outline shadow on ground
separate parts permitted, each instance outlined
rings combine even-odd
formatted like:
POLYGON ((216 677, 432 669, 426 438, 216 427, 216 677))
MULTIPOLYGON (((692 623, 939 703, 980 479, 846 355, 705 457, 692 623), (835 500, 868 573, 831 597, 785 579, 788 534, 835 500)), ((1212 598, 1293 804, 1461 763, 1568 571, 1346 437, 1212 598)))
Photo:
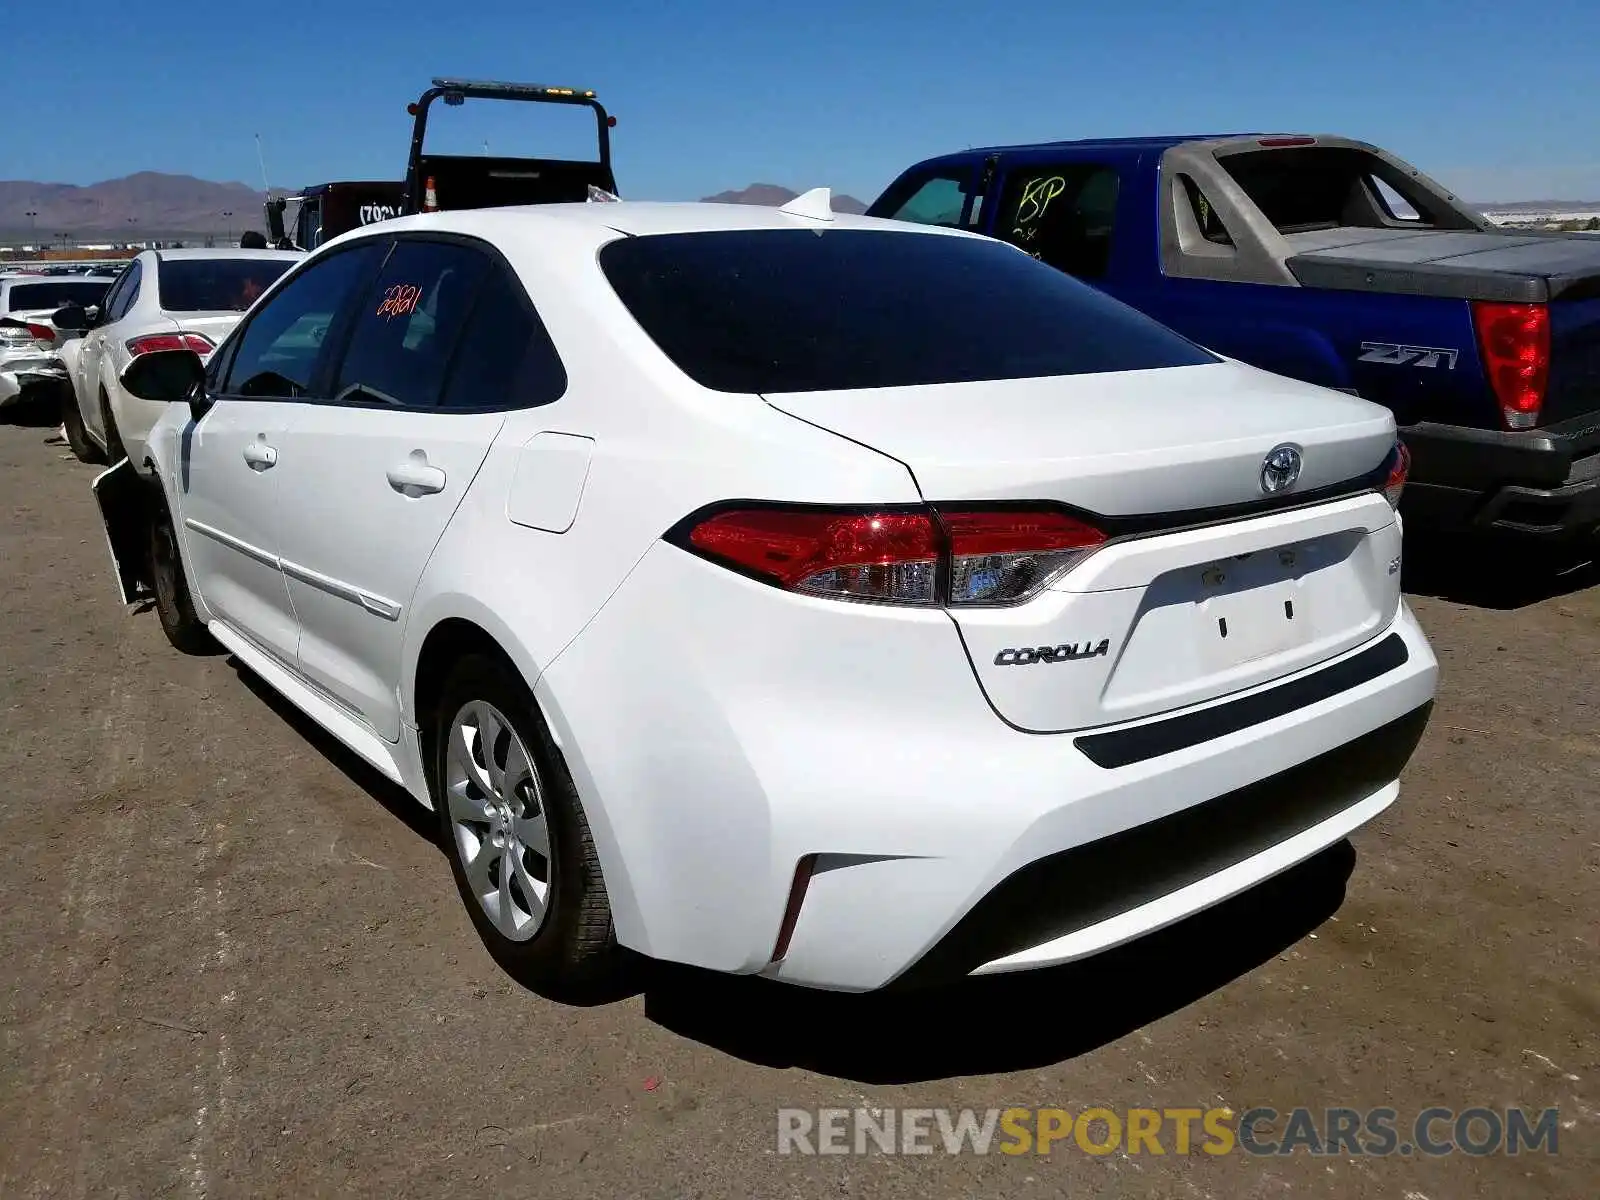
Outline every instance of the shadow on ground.
POLYGON ((32 394, 0 409, 0 422, 23 428, 55 429, 60 425, 62 418, 59 398, 51 397, 39 397, 32 394))
POLYGON ((757 979, 725 976, 662 965, 644 967, 646 1016, 667 1029, 747 1061, 774 1067, 797 1067, 861 1083, 894 1084, 1040 1068, 1082 1055, 1182 1008, 1272 959, 1338 911, 1355 861, 1354 848, 1346 841, 1248 893, 1134 943, 1077 964, 1004 976, 974 977, 929 992, 853 996, 813 991, 757 979))
MULTIPOLYGON (((627 978, 605 992, 556 997, 577 1004, 606 1003, 643 992, 646 1017, 668 1030, 745 1061, 778 1068, 799 1068, 865 1083, 905 1083, 1043 1067, 1090 1052, 1201 998, 1265 963, 1301 939, 1339 910, 1356 855, 1347 841, 1240 896, 1150 936, 1078 964, 1001 976, 967 978, 929 990, 852 995, 823 992, 751 977, 736 977, 669 964, 633 960, 627 978)), ((234 659, 229 660, 242 682, 274 713, 417 835, 438 847, 434 818, 409 795, 328 734, 234 659)))
POLYGON ((1408 593, 1489 609, 1516 610, 1600 584, 1600 546, 1578 543, 1566 548, 1514 544, 1464 537, 1436 535, 1420 531, 1406 534, 1403 588, 1408 593))

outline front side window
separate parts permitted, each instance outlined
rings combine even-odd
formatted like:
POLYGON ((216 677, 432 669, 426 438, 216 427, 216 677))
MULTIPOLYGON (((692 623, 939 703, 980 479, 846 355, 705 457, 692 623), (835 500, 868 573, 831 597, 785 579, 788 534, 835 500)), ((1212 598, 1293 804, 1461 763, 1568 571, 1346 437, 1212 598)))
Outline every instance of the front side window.
POLYGON ((1033 166, 1012 171, 1007 177, 1002 192, 996 229, 998 235, 1054 268, 1079 277, 1092 279, 1104 277, 1108 270, 1116 213, 1119 180, 1115 169, 1097 164, 1074 163, 1033 166))
POLYGON ((255 313, 237 340, 223 392, 241 397, 295 399, 309 394, 328 333, 341 306, 370 276, 391 243, 375 239, 311 264, 290 280, 255 313))
POLYGON ((418 408, 437 408, 451 356, 491 262, 484 254, 455 243, 401 240, 364 297, 355 298, 350 339, 333 388, 334 400, 418 408))
POLYGON ((829 231, 749 230, 630 237, 609 243, 599 254, 600 267, 623 303, 661 350, 690 378, 719 392, 766 393, 863 389, 1149 369, 1215 362, 1216 358, 1171 330, 1103 293, 994 239, 912 232, 842 229, 829 231))
POLYGON ((971 173, 964 170, 904 181, 870 210, 873 216, 920 224, 959 228, 971 173))

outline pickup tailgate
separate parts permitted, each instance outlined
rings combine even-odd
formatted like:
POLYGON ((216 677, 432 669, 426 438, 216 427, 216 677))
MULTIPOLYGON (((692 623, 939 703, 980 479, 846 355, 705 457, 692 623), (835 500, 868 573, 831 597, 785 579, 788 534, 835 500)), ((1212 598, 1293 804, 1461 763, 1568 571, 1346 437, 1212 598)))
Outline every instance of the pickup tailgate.
POLYGON ((1549 304, 1551 337, 1551 365, 1540 425, 1549 425, 1600 410, 1600 236, 1345 228, 1288 235, 1289 246, 1296 251, 1285 263, 1301 284, 1312 288, 1435 297, 1444 300, 1549 304))

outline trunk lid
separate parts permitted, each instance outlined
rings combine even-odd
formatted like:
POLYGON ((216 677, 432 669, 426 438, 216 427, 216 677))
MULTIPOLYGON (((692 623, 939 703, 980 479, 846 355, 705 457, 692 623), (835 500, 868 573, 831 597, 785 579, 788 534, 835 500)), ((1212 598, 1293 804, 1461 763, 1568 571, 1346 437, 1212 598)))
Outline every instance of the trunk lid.
POLYGON ((1381 632, 1398 612, 1400 533, 1387 500, 1377 490, 1205 524, 1205 510, 1262 500, 1262 460, 1284 442, 1301 447, 1304 467, 1291 495, 1345 483, 1379 468, 1395 441, 1393 419, 1385 409, 1350 397, 1229 363, 1107 375, 767 397, 777 408, 905 462, 928 502, 1040 501, 1060 503, 1108 518, 1146 517, 1146 531, 1115 537, 1068 573, 1023 603, 1005 607, 950 607, 979 682, 1000 717, 1029 732, 1065 732, 1147 717, 1258 685, 1345 653, 1381 632))
MULTIPOLYGON (((176 331, 200 333, 214 344, 219 344, 237 325, 244 315, 243 312, 226 311, 167 314, 176 331)), ((208 360, 210 355, 201 356, 208 360)))
POLYGON ((1394 420, 1386 408, 1229 361, 1216 364, 1128 372, 840 392, 771 394, 764 399, 782 411, 885 453, 907 465, 928 501, 1051 500, 1106 516, 1139 515, 1228 506, 1262 499, 1261 471, 1266 454, 1283 442, 1300 446, 1304 461, 1294 492, 1303 493, 1363 475, 1380 465, 1394 442, 1394 420))

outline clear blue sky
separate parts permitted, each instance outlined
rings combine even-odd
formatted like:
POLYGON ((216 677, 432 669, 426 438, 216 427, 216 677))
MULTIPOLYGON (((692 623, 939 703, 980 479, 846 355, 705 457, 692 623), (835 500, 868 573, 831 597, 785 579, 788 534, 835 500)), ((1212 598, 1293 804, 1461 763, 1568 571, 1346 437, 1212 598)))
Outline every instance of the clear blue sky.
MULTIPOLYGON (((916 158, 975 144, 1101 135, 1270 128, 1341 132, 1384 144, 1472 199, 1600 198, 1600 0, 1395 0, 1391 3, 1227 0, 1198 3, 940 0, 842 5, 684 0, 531 3, 526 0, 323 0, 299 4, 82 1, 6 23, 0 66, 15 110, 0 139, 0 177, 88 183, 148 168, 261 185, 253 135, 260 132, 273 185, 400 176, 409 134, 404 107, 435 73, 592 87, 619 119, 613 144, 620 190, 629 197, 683 199, 763 180, 801 189, 825 184, 868 200, 916 158)), ((487 137, 495 153, 575 146, 587 131, 474 107, 447 113, 463 145, 487 137)))

